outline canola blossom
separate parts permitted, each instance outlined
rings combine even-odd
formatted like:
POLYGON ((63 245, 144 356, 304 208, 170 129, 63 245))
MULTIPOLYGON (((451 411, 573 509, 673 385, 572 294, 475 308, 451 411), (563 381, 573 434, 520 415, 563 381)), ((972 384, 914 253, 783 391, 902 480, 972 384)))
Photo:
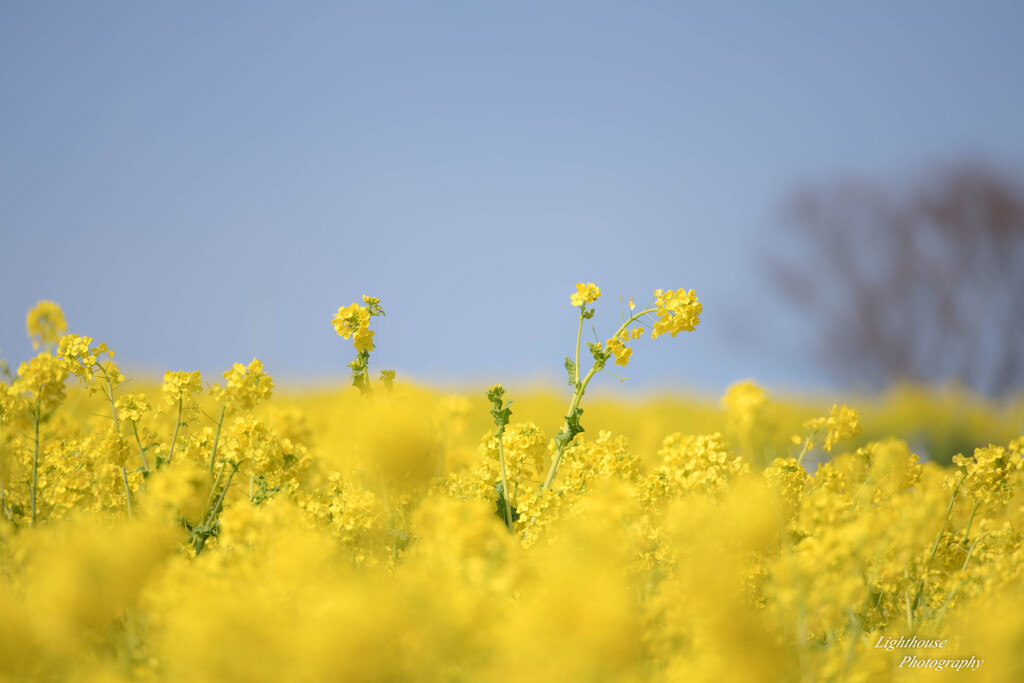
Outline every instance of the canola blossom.
POLYGON ((975 671, 979 680, 1018 680, 1024 663, 1024 443, 1019 416, 908 392, 887 404, 809 406, 779 400, 750 380, 728 388, 719 408, 697 401, 656 400, 639 407, 587 397, 589 384, 612 366, 638 362, 646 342, 697 330, 703 306, 692 289, 657 290, 645 305, 629 300, 613 324, 598 315, 599 287, 581 282, 570 296, 579 332, 564 362, 570 396, 516 395, 509 381, 462 397, 413 386, 388 369, 371 382, 369 367, 381 302, 372 296, 339 308, 332 325, 349 353, 352 385, 333 392, 281 392, 259 359, 234 364, 211 384, 196 371, 168 370, 160 382, 126 381, 108 344, 67 331, 59 305, 43 301, 29 316, 28 333, 38 353, 0 381, 0 682, 13 681, 878 681, 947 680, 975 671), (1002 440, 923 458, 909 442, 888 434, 911 424, 914 413, 943 429, 963 415, 960 440, 997 432, 1002 440), (584 321, 605 333, 584 342, 584 321))

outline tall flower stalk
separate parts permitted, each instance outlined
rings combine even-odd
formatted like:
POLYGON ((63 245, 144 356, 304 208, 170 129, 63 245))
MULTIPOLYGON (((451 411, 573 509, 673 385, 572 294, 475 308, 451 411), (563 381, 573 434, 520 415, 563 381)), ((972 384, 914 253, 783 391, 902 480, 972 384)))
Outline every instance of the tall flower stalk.
POLYGON ((624 313, 622 323, 605 343, 587 342, 593 361, 585 377, 580 375, 580 350, 584 321, 594 317, 596 309, 587 306, 596 302, 601 295, 600 288, 592 283, 578 283, 571 297, 572 306, 580 308, 574 360, 566 356, 565 363, 570 385, 574 390, 560 430, 555 437, 555 451, 542 489, 552 489, 567 448, 578 434, 585 430, 579 422, 584 410, 579 406, 591 379, 614 357, 616 365, 627 366, 633 350, 626 343, 640 337, 646 328, 650 328, 652 339, 667 332, 673 337, 681 331, 692 331, 700 321, 702 306, 693 290, 656 290, 654 297, 639 311, 631 299, 628 303, 630 312, 628 318, 624 313), (644 320, 649 315, 655 316, 653 321, 644 320))

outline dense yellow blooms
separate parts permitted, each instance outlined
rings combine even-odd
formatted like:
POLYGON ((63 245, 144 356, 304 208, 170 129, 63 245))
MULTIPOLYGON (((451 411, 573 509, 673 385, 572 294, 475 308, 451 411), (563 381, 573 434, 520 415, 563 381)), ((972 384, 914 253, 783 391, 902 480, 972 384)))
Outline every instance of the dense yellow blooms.
POLYGON ((115 405, 119 420, 130 422, 137 422, 152 409, 144 395, 138 394, 124 394, 117 399, 115 405))
POLYGON ((30 404, 37 406, 40 413, 47 413, 55 408, 63 401, 66 394, 64 382, 69 374, 62 360, 44 351, 26 362, 20 364, 17 378, 12 386, 13 393, 23 395, 30 404))
POLYGON ((70 373, 83 378, 87 381, 92 379, 93 366, 95 365, 95 356, 90 348, 93 338, 80 336, 76 334, 65 335, 60 340, 58 350, 59 355, 63 358, 70 373))
POLYGON ((846 406, 833 405, 829 415, 808 420, 804 424, 804 429, 810 433, 805 439, 796 434, 793 438, 794 443, 799 444, 803 443, 805 449, 816 446, 819 442, 818 438, 824 430, 823 449, 830 452, 838 442, 851 439, 860 432, 859 415, 857 411, 846 406))
POLYGON ((172 406, 176 405, 180 402, 191 403, 202 390, 202 381, 199 371, 165 371, 162 392, 165 403, 172 406))
POLYGON ((973 457, 968 458, 958 454, 953 459, 953 464, 959 467, 964 478, 962 488, 971 498, 977 501, 1007 503, 1014 494, 1013 488, 1014 474, 1024 466, 1019 445, 1021 440, 1017 439, 1007 448, 995 445, 975 449, 973 457))
POLYGON ((825 423, 827 430, 827 435, 823 446, 826 451, 831 451, 833 446, 840 441, 848 440, 860 432, 859 416, 856 410, 844 406, 834 406, 825 423))
POLYGON ((333 319, 333 325, 338 335, 345 339, 353 339, 353 345, 357 351, 371 351, 374 347, 373 340, 374 332, 368 328, 371 315, 370 308, 353 303, 345 307, 340 307, 333 319))
POLYGON ((223 388, 215 384, 211 391, 218 402, 228 405, 233 409, 252 410, 256 404, 271 397, 273 386, 273 379, 263 371, 262 362, 254 358, 248 366, 236 362, 231 369, 223 373, 227 385, 223 388))
POLYGON ((681 331, 693 331, 700 321, 699 316, 702 312, 703 308, 694 290, 687 290, 681 289, 664 291, 658 288, 655 293, 657 309, 657 319, 653 326, 651 337, 656 338, 661 335, 667 333, 674 337, 681 331))
POLYGON ((92 347, 93 338, 72 334, 61 337, 58 348, 58 352, 70 373, 78 377, 83 385, 88 385, 92 383, 97 373, 107 382, 107 391, 111 391, 124 381, 124 377, 114 363, 112 359, 115 352, 104 342, 92 347), (103 355, 107 356, 106 362, 101 360, 103 355))
MULTIPOLYGON (((699 401, 597 402, 587 406, 587 430, 568 439, 552 487, 542 486, 557 451, 555 397, 516 395, 514 420, 491 400, 504 423, 496 433, 482 396, 451 396, 397 383, 387 396, 347 392, 271 394, 273 383, 257 359, 224 372, 226 384, 203 395, 199 372, 167 372, 162 385, 133 385, 130 395, 108 381, 102 397, 91 392, 110 366, 106 348, 86 337, 67 336, 57 356, 44 352, 23 364, 13 382, 0 387, 0 681, 490 681, 909 681, 977 674, 979 680, 1018 680, 1024 625, 1024 437, 1019 436, 1020 412, 1006 417, 994 439, 969 434, 981 446, 946 467, 918 457, 917 445, 878 431, 894 411, 865 402, 862 413, 837 404, 825 416, 808 419, 818 408, 773 400, 750 380, 729 387, 721 410, 699 401), (811 465, 800 458, 819 446, 832 456, 811 465), (802 426, 808 435, 785 441, 802 426)), ((660 293, 666 333, 694 322, 700 306, 689 292, 660 293)), ((350 339, 365 325, 360 311, 380 304, 369 298, 340 319, 350 339)), ((635 329, 596 346, 595 357, 638 336, 635 329)))

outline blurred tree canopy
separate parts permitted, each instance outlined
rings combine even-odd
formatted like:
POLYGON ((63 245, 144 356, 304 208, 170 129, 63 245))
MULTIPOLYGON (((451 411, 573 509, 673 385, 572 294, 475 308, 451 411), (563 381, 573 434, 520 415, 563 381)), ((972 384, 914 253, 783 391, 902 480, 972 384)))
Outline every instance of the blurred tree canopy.
POLYGON ((933 383, 957 380, 975 391, 998 397, 1024 388, 1024 191, 1018 179, 981 164, 963 163, 935 170, 897 193, 871 182, 843 182, 796 192, 786 206, 786 222, 800 242, 790 251, 775 258, 770 267, 775 281, 814 326, 819 357, 839 375, 876 390, 898 380, 933 383))

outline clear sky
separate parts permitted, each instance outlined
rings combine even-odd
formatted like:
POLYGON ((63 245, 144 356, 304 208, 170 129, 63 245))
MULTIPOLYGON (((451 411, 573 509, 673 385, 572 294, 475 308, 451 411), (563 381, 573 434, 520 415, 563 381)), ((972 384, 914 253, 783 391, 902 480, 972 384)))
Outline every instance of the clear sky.
POLYGON ((352 346, 336 337, 329 321, 337 308, 367 293, 379 296, 388 315, 376 325, 378 346, 370 365, 422 380, 492 383, 561 376, 561 356, 571 352, 576 323, 568 297, 576 281, 596 281, 605 293, 595 321, 603 339, 618 321, 618 295, 645 299, 654 288, 695 288, 705 305, 704 321, 694 334, 637 343, 628 372, 633 388, 667 387, 717 394, 733 380, 751 377, 776 388, 825 387, 830 379, 800 351, 802 320, 771 287, 763 267, 784 198, 797 186, 853 175, 897 182, 931 164, 969 156, 1020 169, 1024 160, 1024 5, 1017 2, 756 3, 590 2, 273 3, 5 2, 0 14, 0 350, 14 364, 32 353, 24 331, 25 312, 41 298, 60 302, 74 331, 110 342, 126 367, 217 372, 257 356, 279 380, 344 375, 352 346))

